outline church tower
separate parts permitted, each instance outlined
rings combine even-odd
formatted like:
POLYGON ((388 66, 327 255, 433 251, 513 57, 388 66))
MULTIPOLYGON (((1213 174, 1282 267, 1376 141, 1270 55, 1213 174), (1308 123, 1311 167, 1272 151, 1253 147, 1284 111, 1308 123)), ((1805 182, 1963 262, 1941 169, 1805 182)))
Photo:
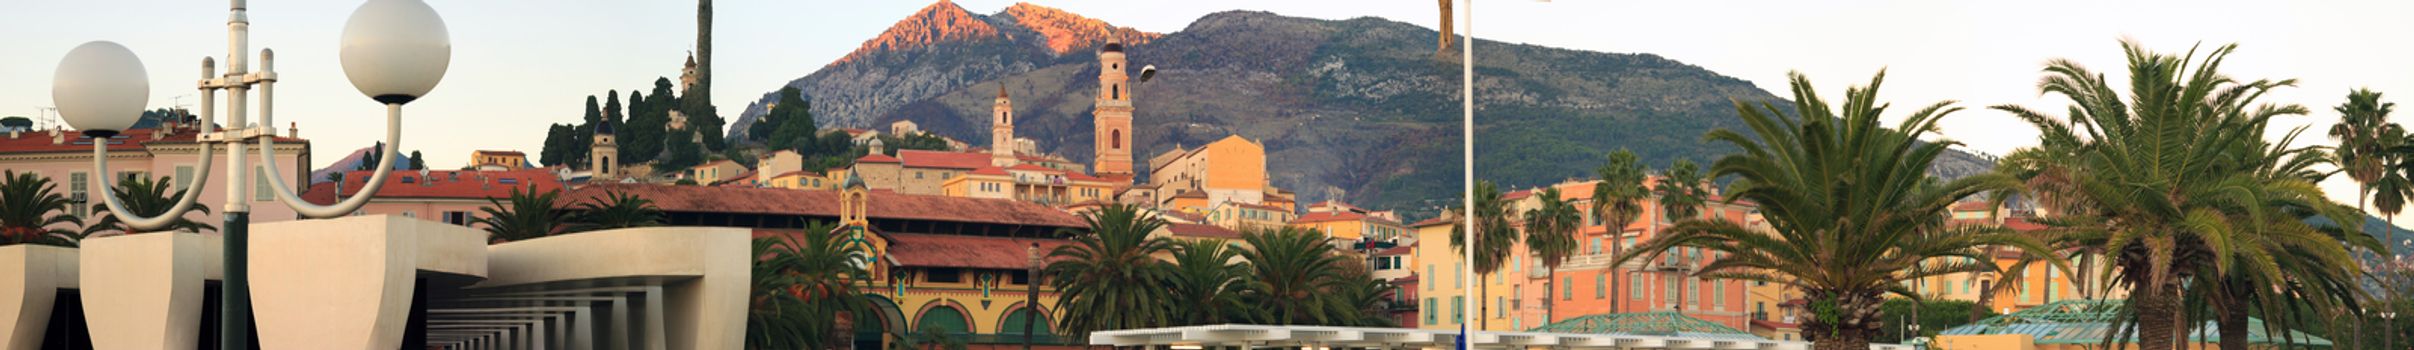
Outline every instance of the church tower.
POLYGON ((1012 108, 1010 99, 1005 89, 1004 83, 1000 82, 998 93, 993 106, 992 135, 990 146, 992 165, 999 167, 1009 167, 1017 164, 1018 159, 1015 154, 1016 144, 1014 134, 1014 122, 1015 116, 1012 108))
POLYGON ((591 181, 616 180, 620 170, 614 160, 617 155, 617 149, 613 125, 608 119, 598 123, 594 131, 590 154, 590 168, 592 172, 591 181))
POLYGON ((1104 45, 1098 56, 1100 62, 1099 89, 1094 109, 1095 155, 1093 168, 1098 175, 1118 174, 1125 175, 1132 174, 1132 120, 1132 105, 1125 67, 1126 62, 1122 44, 1111 41, 1104 45))

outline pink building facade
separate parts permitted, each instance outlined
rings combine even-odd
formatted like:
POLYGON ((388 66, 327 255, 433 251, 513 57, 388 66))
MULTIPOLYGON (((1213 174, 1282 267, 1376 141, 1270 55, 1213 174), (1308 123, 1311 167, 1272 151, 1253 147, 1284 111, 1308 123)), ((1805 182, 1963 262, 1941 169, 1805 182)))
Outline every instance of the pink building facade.
MULTIPOLYGON (((119 179, 136 176, 153 178, 169 177, 172 191, 193 187, 190 182, 200 175, 199 144, 195 142, 196 129, 172 127, 130 130, 107 139, 110 176, 96 175, 93 161, 93 140, 76 131, 48 130, 0 133, 0 169, 21 173, 30 172, 51 179, 58 193, 76 203, 71 213, 87 224, 96 222, 105 209, 96 212, 93 207, 102 203, 100 196, 119 179)), ((297 215, 277 199, 266 184, 265 166, 254 145, 246 156, 251 172, 251 192, 238 198, 249 206, 253 223, 293 220, 297 215)), ((226 151, 221 147, 207 160, 213 163, 196 204, 210 208, 210 213, 188 212, 189 219, 216 226, 222 222, 228 197, 226 151)), ((306 184, 311 160, 311 144, 290 134, 277 139, 276 153, 279 169, 289 185, 306 184)))

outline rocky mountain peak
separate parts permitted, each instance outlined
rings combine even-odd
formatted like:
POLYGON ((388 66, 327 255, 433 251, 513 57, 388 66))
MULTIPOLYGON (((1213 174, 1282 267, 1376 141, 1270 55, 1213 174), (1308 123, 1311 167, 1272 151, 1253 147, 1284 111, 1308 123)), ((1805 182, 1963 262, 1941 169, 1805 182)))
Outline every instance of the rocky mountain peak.
POLYGON ((1162 34, 1144 32, 1129 28, 1114 26, 1104 21, 1086 17, 1054 8, 1026 3, 1018 3, 1003 10, 998 16, 1011 20, 1015 24, 1036 32, 1044 41, 1044 46, 1055 54, 1062 55, 1104 44, 1111 38, 1127 45, 1144 44, 1163 36, 1162 34))
POLYGON ((969 41, 1003 37, 1000 30, 980 17, 947 0, 941 0, 918 11, 888 28, 878 35, 865 41, 859 48, 829 65, 835 66, 883 52, 918 49, 942 45, 947 43, 969 41))

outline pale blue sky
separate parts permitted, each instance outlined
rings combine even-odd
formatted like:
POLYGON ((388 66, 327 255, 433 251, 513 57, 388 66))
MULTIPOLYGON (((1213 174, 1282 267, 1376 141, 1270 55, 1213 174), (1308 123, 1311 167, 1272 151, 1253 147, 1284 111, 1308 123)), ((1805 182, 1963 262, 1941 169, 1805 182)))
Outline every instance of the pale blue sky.
MULTIPOLYGON (((2300 78, 2300 87, 2274 93, 2267 100, 2303 104, 2318 112, 2283 124, 2317 126, 2316 134, 2337 117, 2330 110, 2350 88, 2367 86, 2387 93, 2390 101, 2414 101, 2414 21, 2404 20, 2414 3, 2377 1, 2304 2, 1908 1, 1560 1, 1547 3, 1513 0, 1478 2, 1476 30, 1482 38, 1590 50, 1657 54, 1753 81, 1766 89, 1781 92, 1787 70, 1804 70, 1830 95, 1889 67, 1886 99, 1909 105, 1953 98, 1972 108, 2009 102, 2061 110, 2059 100, 2038 98, 2033 87, 2043 60, 2070 57, 2103 71, 2117 72, 2121 63, 2115 39, 2131 36, 2163 51, 2179 51, 2196 42, 2244 44, 2227 71, 2240 78, 2300 78)), ((424 150, 434 165, 455 166, 473 149, 538 150, 544 124, 577 120, 584 96, 619 89, 647 88, 655 76, 672 76, 693 42, 692 1, 429 0, 449 22, 456 46, 452 69, 442 85, 407 112, 404 148, 424 150)), ((1 56, 0 115, 36 115, 35 106, 49 105, 50 72, 67 49, 87 40, 118 40, 142 55, 153 79, 152 105, 171 106, 190 93, 200 56, 224 56, 224 1, 86 0, 18 2, 0 16, 10 53, 1 56)), ((732 117, 757 95, 824 65, 930 1, 745 1, 721 0, 717 21, 717 104, 732 117)), ((368 144, 378 134, 377 107, 353 91, 336 65, 335 38, 356 1, 253 0, 254 48, 277 48, 281 57, 280 121, 299 121, 324 155, 368 144)), ((1154 32, 1175 32, 1206 13, 1239 8, 1330 19, 1374 16, 1431 27, 1436 20, 1430 0, 1150 1, 1044 1, 1040 4, 1154 32)), ((2000 153, 2035 142, 2030 128, 2000 113, 1974 109, 1947 120, 1943 132, 1983 152, 2000 153)), ((973 13, 996 13, 1012 1, 958 1, 973 13)), ((2324 185, 2342 201, 2352 196, 2352 184, 2337 180, 2324 185)), ((1430 47, 1429 40, 1400 44, 1430 47)), ((2411 102, 2398 119, 2414 114, 2411 102)))

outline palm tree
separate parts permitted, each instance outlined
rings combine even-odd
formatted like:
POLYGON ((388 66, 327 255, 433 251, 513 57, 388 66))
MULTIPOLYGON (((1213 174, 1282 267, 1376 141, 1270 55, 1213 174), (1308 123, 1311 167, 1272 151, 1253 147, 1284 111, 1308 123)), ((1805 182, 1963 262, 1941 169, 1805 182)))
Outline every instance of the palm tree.
POLYGON ((1297 325, 1335 325, 1354 320, 1356 312, 1344 313, 1335 310, 1349 308, 1333 305, 1340 303, 1331 292, 1339 288, 1349 276, 1339 272, 1348 262, 1334 251, 1329 238, 1320 231, 1287 226, 1281 228, 1254 230, 1243 234, 1243 239, 1251 248, 1241 253, 1242 258, 1249 261, 1252 278, 1247 280, 1252 303, 1259 309, 1262 323, 1297 325))
POLYGON ((1336 272, 1338 277, 1324 293, 1326 300, 1326 312, 1335 316, 1325 325, 1363 327, 1395 327, 1399 325, 1387 313, 1396 301, 1397 288, 1388 282, 1374 278, 1369 264, 1344 263, 1336 272))
MULTIPOLYGON (((1549 187, 1539 193, 1539 206, 1524 213, 1525 243, 1535 258, 1545 267, 1545 271, 1554 271, 1577 251, 1577 244, 1574 233, 1582 224, 1580 211, 1572 204, 1561 198, 1562 194, 1557 187, 1549 187)), ((1563 286, 1553 286, 1556 276, 1546 279, 1543 285, 1545 317, 1546 322, 1553 320, 1549 312, 1554 288, 1567 288, 1563 286)))
MULTIPOLYGON (((1623 148, 1609 154, 1607 163, 1596 171, 1602 182, 1594 187, 1592 196, 1593 212, 1608 229, 1612 239, 1611 248, 1612 256, 1623 253, 1625 228, 1636 220, 1645 209, 1641 201, 1650 195, 1644 186, 1648 171, 1633 152, 1623 148)), ((1622 278, 1623 272, 1614 267, 1605 272, 1610 274, 1611 310, 1622 311, 1617 302, 1622 299, 1617 289, 1623 286, 1622 278)))
POLYGON ((2386 161, 2391 145, 2386 144, 2392 134, 2403 135, 2403 128, 2399 125, 2388 121, 2387 116, 2393 109, 2395 103, 2383 103, 2379 101, 2381 94, 2367 89, 2357 89, 2348 93, 2348 101, 2334 108, 2341 116, 2341 121, 2330 128, 2328 135, 2339 143, 2336 154, 2340 169, 2358 184, 2358 211, 2362 212, 2375 183, 2381 180, 2388 165, 2386 161))
MULTIPOLYGON (((1658 198, 1658 204, 1665 220, 1677 221, 1698 218, 1707 200, 1707 191, 1703 188, 1705 181, 1697 164, 1688 159, 1679 159, 1674 162, 1669 170, 1653 189, 1658 198)), ((1693 293, 1692 284, 1680 281, 1680 293, 1676 294, 1675 306, 1677 311, 1682 312, 1685 306, 1685 296, 1693 293)))
POLYGON ((1506 259, 1510 255, 1519 236, 1517 231, 1509 222, 1511 208, 1496 185, 1488 181, 1479 180, 1474 188, 1475 208, 1469 213, 1462 213, 1461 218, 1471 220, 1471 225, 1453 226, 1450 245, 1454 249, 1464 249, 1469 246, 1466 237, 1466 226, 1475 226, 1475 241, 1473 246, 1474 261, 1469 262, 1477 276, 1478 295, 1469 301, 1474 305, 1475 317, 1478 321, 1476 330, 1488 328, 1488 319, 1486 315, 1489 284, 1484 281, 1490 274, 1499 270, 1506 259))
POLYGON ((1170 274, 1171 266, 1157 258, 1157 254, 1172 251, 1171 240, 1149 235, 1167 224, 1164 220, 1133 205, 1114 204, 1082 216, 1090 231, 1071 236, 1073 244, 1058 247, 1048 255, 1053 259, 1044 270, 1052 285, 1059 293, 1058 309, 1063 310, 1057 329, 1078 339, 1096 331, 1161 327, 1173 322, 1173 312, 1164 301, 1175 297, 1172 292, 1161 286, 1170 274))
MULTIPOLYGON (((2211 302, 2187 299, 2190 285, 2219 288, 2242 277, 2281 284, 2292 269, 2351 269, 2355 266, 2300 266, 2328 264, 2330 257, 2347 255, 2342 241, 2361 234, 2315 235, 2288 220, 2319 214, 2342 223, 2360 222, 2360 216, 2328 201, 2303 171, 2303 149, 2265 143, 2264 130, 2273 117, 2306 114, 2302 106, 2262 104, 2256 99, 2275 88, 2294 85, 2294 80, 2237 81, 2217 71, 2236 45, 2225 45, 2202 57, 2153 53, 2132 42, 2123 41, 2130 77, 2128 102, 2104 77, 2068 60, 2049 61, 2039 90, 2072 100, 2067 119, 2054 118, 2016 105, 1995 106, 2039 127, 2043 152, 2060 159, 2065 193, 2052 194, 2071 209, 2055 229, 2089 237, 2091 248, 2105 254, 2106 265, 2099 273, 2130 292, 2119 335, 2134 329, 2140 350, 2174 350, 2191 323, 2184 304, 2211 302)), ((2192 293, 2232 301, 2253 300, 2254 296, 2208 294, 2218 289, 2192 293)), ((2309 278, 2325 278, 2330 272, 2298 270, 2309 278)))
POLYGON ((870 272, 855 259, 864 253, 864 246, 849 243, 838 234, 836 227, 825 223, 814 223, 797 236, 777 236, 754 239, 752 255, 759 259, 753 266, 751 296, 748 316, 747 341, 749 349, 825 349, 838 347, 836 329, 840 319, 859 314, 868 309, 869 303, 857 294, 857 283, 870 287, 870 272))
POLYGON ((1924 170, 1953 143, 1919 140, 1943 117, 1959 109, 1944 101, 1918 110, 1891 129, 1880 124, 1886 106, 1875 99, 1884 75, 1880 72, 1867 86, 1850 89, 1840 111, 1814 93, 1806 76, 1792 73, 1793 108, 1783 109, 1763 101, 1758 107, 1739 101, 1736 108, 1752 135, 1722 129, 1709 132, 1704 139, 1735 145, 1742 152, 1720 158, 1711 169, 1716 176, 1734 178, 1729 199, 1758 203, 1770 229, 1756 229, 1728 220, 1695 218, 1684 220, 1667 232, 1614 259, 1612 264, 1664 254, 1681 246, 1719 253, 1722 257, 1700 268, 1697 276, 1778 283, 1800 290, 1811 303, 1802 331, 1818 350, 1867 349, 1869 339, 1877 334, 1883 319, 1878 310, 1884 294, 1894 293, 1912 297, 1900 282, 1944 274, 1981 271, 1974 263, 1929 264, 1938 261, 1976 261, 1983 258, 1980 247, 2006 245, 2042 252, 2044 248, 2022 237, 1960 228, 1939 230, 1934 223, 1949 213, 1951 203, 1985 192, 2012 188, 2014 180, 1997 174, 1980 174, 1932 186, 1924 170))
POLYGON ((645 227, 659 225, 664 217, 663 213, 654 207, 651 200, 634 195, 615 191, 611 191, 588 202, 579 203, 577 207, 581 218, 572 231, 589 231, 637 227, 645 227))
POLYGON ((0 171, 0 245, 7 245, 33 243, 74 246, 77 229, 51 227, 57 225, 77 226, 81 221, 67 213, 72 205, 69 200, 55 191, 55 186, 49 179, 31 172, 20 173, 12 171, 0 171))
MULTIPOLYGON (((127 177, 111 189, 119 199, 122 206, 134 215, 145 217, 163 215, 174 206, 178 199, 185 195, 185 190, 178 190, 172 193, 167 191, 172 178, 163 177, 155 181, 146 177, 127 177)), ((102 215, 95 223, 84 228, 78 239, 99 235, 108 231, 114 231, 120 234, 135 233, 134 228, 128 226, 104 204, 95 204, 91 210, 102 215)), ((171 231, 200 232, 217 230, 212 225, 180 217, 165 227, 153 231, 171 231)), ((206 215, 211 212, 206 205, 194 203, 193 211, 206 215)))
POLYGON ((579 219, 576 211, 555 210, 561 191, 553 190, 540 193, 533 190, 524 191, 520 188, 512 188, 509 197, 504 199, 488 198, 490 205, 479 209, 486 215, 472 219, 473 223, 485 225, 485 230, 490 233, 490 241, 498 243, 538 238, 563 232, 579 219))
POLYGON ((1172 249, 1172 269, 1167 282, 1174 295, 1172 317, 1177 325, 1213 325, 1254 319, 1242 297, 1252 270, 1249 262, 1240 259, 1241 249, 1234 247, 1230 242, 1218 239, 1201 240, 1176 240, 1172 249))

